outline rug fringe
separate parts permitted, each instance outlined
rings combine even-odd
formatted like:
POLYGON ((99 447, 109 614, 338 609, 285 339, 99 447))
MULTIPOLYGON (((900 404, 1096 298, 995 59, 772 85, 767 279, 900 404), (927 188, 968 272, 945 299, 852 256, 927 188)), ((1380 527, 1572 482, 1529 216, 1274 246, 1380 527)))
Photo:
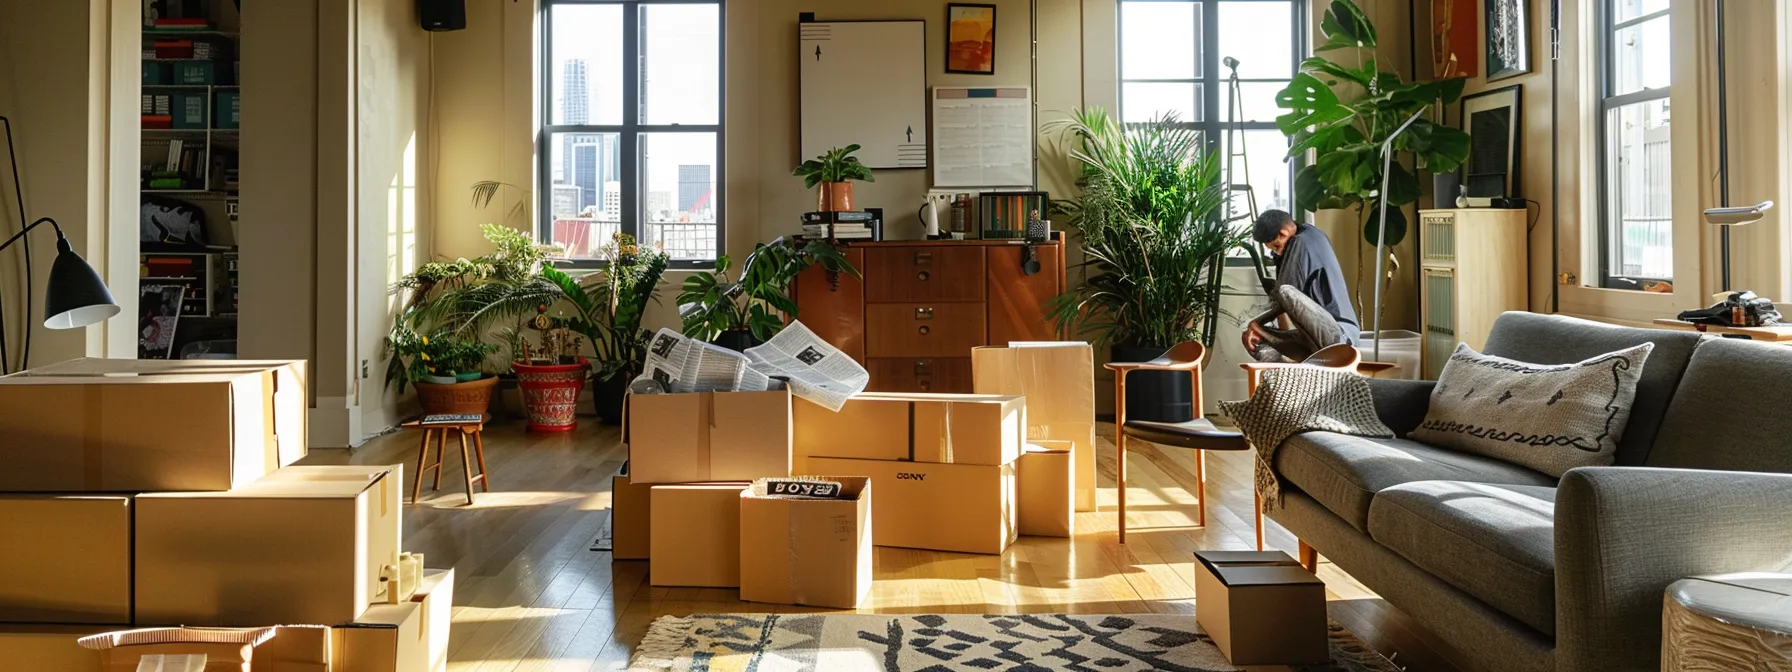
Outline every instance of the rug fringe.
POLYGON ((690 632, 696 622, 695 618, 670 616, 662 616, 651 624, 648 632, 637 648, 630 662, 629 670, 670 670, 686 646, 690 632))

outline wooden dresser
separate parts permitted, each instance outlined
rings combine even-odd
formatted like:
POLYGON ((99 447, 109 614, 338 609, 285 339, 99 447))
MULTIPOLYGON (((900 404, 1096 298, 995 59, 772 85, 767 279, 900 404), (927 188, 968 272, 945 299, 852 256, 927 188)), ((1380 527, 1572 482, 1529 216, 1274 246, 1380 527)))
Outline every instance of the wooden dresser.
POLYGON ((1047 301, 1065 291, 1065 264, 1061 240, 1032 246, 1040 269, 1030 276, 1022 268, 1024 244, 1004 241, 915 241, 843 243, 845 255, 863 275, 862 281, 841 273, 835 286, 824 270, 813 266, 798 277, 794 291, 802 322, 817 334, 864 365, 870 373, 870 391, 968 393, 972 391, 970 349, 978 346, 1030 340, 1055 340, 1053 325, 1046 315, 1047 301))

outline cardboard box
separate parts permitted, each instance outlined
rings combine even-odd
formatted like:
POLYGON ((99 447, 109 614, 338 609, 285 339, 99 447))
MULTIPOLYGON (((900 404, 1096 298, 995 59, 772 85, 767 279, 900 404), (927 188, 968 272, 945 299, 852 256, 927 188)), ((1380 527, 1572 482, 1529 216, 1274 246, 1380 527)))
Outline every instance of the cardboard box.
POLYGON ((1008 347, 980 347, 972 350, 973 390, 980 394, 1024 395, 1027 403, 1026 437, 1029 441, 1048 440, 1071 441, 1075 471, 1077 511, 1096 511, 1096 462, 1094 368, 1094 353, 1088 342, 1064 342, 1015 343, 1008 347))
POLYGON ((80 638, 102 632, 106 629, 87 626, 14 625, 0 628, 0 670, 75 672, 103 672, 100 651, 83 648, 76 643, 80 638))
POLYGON ((639 484, 662 484, 696 482, 748 481, 759 478, 788 476, 791 468, 791 397, 788 391, 764 392, 710 392, 681 394, 629 395, 630 481, 639 484))
POLYGON ((650 584, 656 586, 739 587, 740 578, 740 493, 749 485, 745 483, 701 483, 676 485, 654 485, 651 490, 650 533, 650 584))
POLYGON ((453 570, 428 570, 413 601, 399 604, 373 604, 352 623, 332 628, 332 672, 444 672, 447 668, 447 634, 452 608, 453 570))
POLYGON ((0 621, 27 623, 127 624, 131 622, 131 499, 123 496, 74 496, 0 495, 0 572, 0 621))
POLYGON ((396 563, 400 545, 401 465, 342 467, 291 467, 277 478, 229 492, 143 494, 137 500, 135 571, 136 618, 138 623, 228 626, 299 623, 331 625, 350 622, 369 604, 381 600, 378 578, 381 566, 396 563))
POLYGON ((993 466, 812 457, 806 461, 810 475, 855 475, 869 478, 879 498, 872 515, 874 545, 999 555, 1017 537, 1015 468, 1013 464, 993 466))
POLYGON ((244 486, 306 454, 307 399, 304 362, 77 359, 0 378, 0 434, 8 437, 0 446, 0 492, 112 492, 224 490, 244 486))
POLYGON ((323 626, 281 626, 256 628, 152 628, 113 632, 81 640, 82 646, 99 650, 106 672, 134 672, 144 656, 207 655, 206 671, 251 669, 255 672, 330 672, 330 629, 323 626))
POLYGON ((1027 402, 1023 397, 1004 395, 862 393, 847 401, 838 414, 806 401, 797 400, 795 416, 796 434, 793 450, 799 461, 809 457, 838 457, 859 459, 898 460, 991 466, 1008 464, 1017 459, 1022 451, 1027 402))
POLYGON ((1016 464, 1018 530, 1020 535, 1058 537, 1071 537, 1074 533, 1074 472, 1069 442, 1046 442, 1031 444, 1016 464))
POLYGON ((740 493, 740 599, 746 601, 856 609, 869 595, 873 575, 872 498, 869 478, 846 476, 826 476, 841 483, 842 500, 758 497, 750 487, 740 493))
POLYGON ((1283 553, 1248 551, 1197 551, 1195 557, 1197 622, 1233 665, 1295 665, 1321 663, 1329 660, 1324 583, 1283 553))
POLYGON ((650 558, 650 529, 651 485, 632 484, 628 476, 615 476, 612 487, 611 518, 612 556, 614 560, 644 560, 650 558))

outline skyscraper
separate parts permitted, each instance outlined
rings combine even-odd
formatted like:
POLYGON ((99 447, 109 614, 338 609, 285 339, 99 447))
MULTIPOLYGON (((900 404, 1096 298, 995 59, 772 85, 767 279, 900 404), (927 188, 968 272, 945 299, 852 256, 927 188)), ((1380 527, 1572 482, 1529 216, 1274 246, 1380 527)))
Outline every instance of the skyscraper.
POLYGON ((599 172, 600 164, 599 158, 600 148, 596 140, 601 136, 582 134, 574 134, 567 137, 570 147, 568 158, 570 181, 579 191, 579 199, 577 205, 579 209, 598 204, 598 189, 602 182, 599 172))
MULTIPOLYGON (((604 206, 601 193, 602 185, 619 180, 617 136, 610 134, 583 133, 568 133, 561 136, 561 165, 556 166, 560 179, 579 188, 580 192, 577 206, 581 212, 586 208, 604 206)), ((570 59, 565 64, 563 74, 560 123, 567 125, 586 125, 591 123, 590 113, 591 105, 588 63, 582 59, 570 59)))
POLYGON ((690 213, 700 202, 709 207, 713 207, 706 198, 711 190, 711 165, 678 165, 677 210, 690 213))
MULTIPOLYGON (((582 59, 570 59, 564 64, 560 103, 560 123, 571 125, 589 124, 588 63, 582 59)), ((557 177, 564 182, 576 184, 572 167, 575 163, 573 148, 581 134, 564 134, 562 140, 561 165, 553 167, 558 173, 557 177)))

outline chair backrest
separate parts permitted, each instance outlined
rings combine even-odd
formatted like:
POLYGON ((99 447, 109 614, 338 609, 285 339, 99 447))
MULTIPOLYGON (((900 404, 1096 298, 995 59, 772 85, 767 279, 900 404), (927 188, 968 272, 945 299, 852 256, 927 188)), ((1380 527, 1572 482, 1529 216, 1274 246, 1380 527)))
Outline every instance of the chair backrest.
POLYGON ((1205 356, 1205 346, 1197 341, 1186 341, 1178 344, 1169 349, 1162 355, 1150 362, 1154 365, 1185 365, 1191 363, 1199 363, 1203 361, 1205 356))
POLYGON ((1270 368, 1280 368, 1298 366, 1312 366, 1343 369, 1353 371, 1362 363, 1360 351, 1348 344, 1333 344, 1314 353, 1300 363, 1249 363, 1241 364, 1247 375, 1247 394, 1254 394, 1261 381, 1262 374, 1270 368))

